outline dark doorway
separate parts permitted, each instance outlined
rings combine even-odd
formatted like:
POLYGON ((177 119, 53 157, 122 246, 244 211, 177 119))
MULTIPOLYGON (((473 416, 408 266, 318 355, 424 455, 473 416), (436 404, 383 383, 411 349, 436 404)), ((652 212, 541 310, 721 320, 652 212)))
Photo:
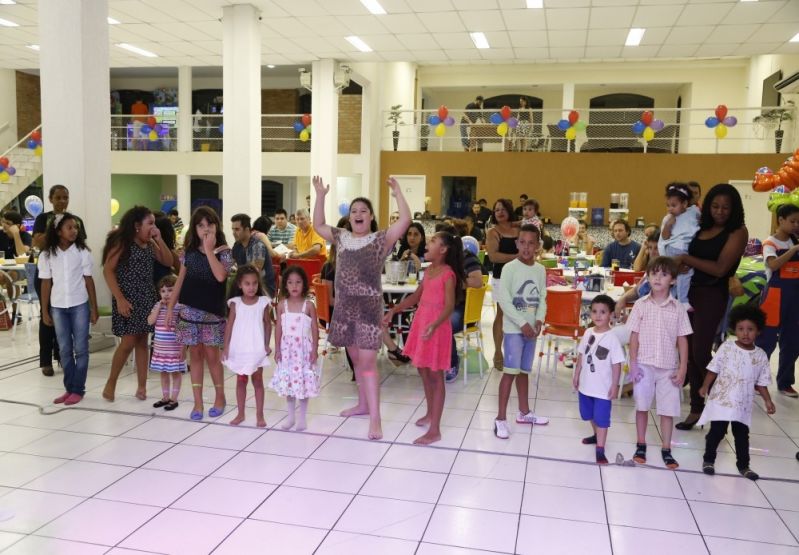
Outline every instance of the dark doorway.
POLYGON ((441 199, 441 214, 458 218, 462 218, 470 212, 472 203, 476 196, 476 192, 477 178, 473 176, 442 176, 441 199))
POLYGON ((222 201, 219 197, 219 187, 218 183, 209 180, 201 179, 191 179, 191 207, 192 213, 198 206, 208 206, 214 209, 217 213, 219 217, 223 220, 222 209, 222 201))
POLYGON ((284 186, 282 183, 271 180, 262 180, 261 200, 260 215, 273 215, 277 209, 283 207, 283 192, 284 186))

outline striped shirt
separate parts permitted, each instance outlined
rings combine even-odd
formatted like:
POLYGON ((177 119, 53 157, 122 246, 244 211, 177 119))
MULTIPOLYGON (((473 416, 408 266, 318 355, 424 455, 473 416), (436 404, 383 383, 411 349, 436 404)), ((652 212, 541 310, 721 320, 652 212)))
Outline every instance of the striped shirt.
POLYGON ((165 372, 186 372, 186 364, 183 352, 183 345, 177 341, 175 333, 174 322, 183 307, 181 304, 176 304, 173 310, 173 323, 171 327, 166 327, 166 318, 167 306, 159 302, 160 306, 154 328, 154 337, 150 367, 150 371, 165 372))
POLYGON ((275 245, 280 243, 287 245, 293 242, 294 240, 297 229, 295 225, 288 223, 284 229, 279 229, 277 225, 271 227, 267 235, 270 241, 275 245))

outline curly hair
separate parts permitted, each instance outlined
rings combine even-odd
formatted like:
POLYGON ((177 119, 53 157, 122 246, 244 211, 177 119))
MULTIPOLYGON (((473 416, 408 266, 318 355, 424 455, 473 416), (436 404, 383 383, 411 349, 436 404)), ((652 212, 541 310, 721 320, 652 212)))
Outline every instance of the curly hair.
POLYGON ((701 211, 700 226, 700 230, 706 230, 711 228, 716 224, 711 212, 711 206, 716 197, 725 196, 729 199, 731 206, 730 215, 723 227, 728 232, 732 232, 744 226, 745 222, 744 208, 740 194, 734 186, 726 183, 722 183, 714 186, 710 189, 704 198, 701 211))
POLYGON ((135 239, 137 233, 136 226, 152 215, 152 211, 148 207, 137 205, 125 212, 120 221, 118 227, 110 232, 107 236, 102 255, 102 263, 105 264, 111 253, 119 249, 119 264, 126 262, 130 254, 131 246, 135 239))
POLYGON ((758 330, 762 330, 765 326, 766 320, 766 315, 759 307, 753 304, 741 304, 731 309, 728 320, 729 328, 734 331, 738 323, 746 320, 750 321, 756 326, 758 330))

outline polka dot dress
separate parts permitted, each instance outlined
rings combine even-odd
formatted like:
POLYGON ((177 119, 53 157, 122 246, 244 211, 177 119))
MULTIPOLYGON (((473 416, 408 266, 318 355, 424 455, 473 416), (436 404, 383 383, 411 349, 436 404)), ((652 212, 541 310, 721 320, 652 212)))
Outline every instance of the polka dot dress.
POLYGON ((121 315, 118 310, 116 299, 112 299, 112 331, 115 336, 135 335, 152 332, 154 328, 147 323, 148 315, 158 298, 153 282, 154 254, 151 246, 141 247, 134 241, 131 246, 129 258, 125 261, 118 264, 115 272, 119 287, 123 295, 132 306, 131 315, 126 318, 121 315))

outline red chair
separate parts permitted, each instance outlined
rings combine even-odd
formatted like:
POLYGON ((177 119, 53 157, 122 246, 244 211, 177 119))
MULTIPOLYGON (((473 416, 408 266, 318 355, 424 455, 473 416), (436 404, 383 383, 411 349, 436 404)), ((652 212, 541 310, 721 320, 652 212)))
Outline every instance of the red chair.
POLYGON ((311 281, 311 288, 314 295, 318 320, 318 326, 320 330, 325 332, 325 341, 322 353, 323 357, 327 354, 328 344, 327 336, 331 319, 329 291, 327 286, 318 276, 311 281))
POLYGON ((613 286, 622 286, 626 283, 628 285, 634 285, 645 275, 644 271, 635 272, 627 271, 617 271, 613 273, 613 286))
POLYGON ((552 369, 552 376, 554 377, 557 367, 560 338, 574 340, 573 352, 576 350, 578 340, 584 334, 585 329, 581 324, 582 291, 569 288, 547 288, 547 310, 542 333, 539 339, 540 350, 539 348, 538 374, 539 378, 544 354, 543 346, 545 339, 547 343, 547 369, 552 369), (554 343, 554 365, 550 365, 551 360, 553 341, 554 343))
POLYGON ((286 261, 286 266, 297 266, 302 268, 305 272, 309 280, 311 280, 315 274, 321 274, 321 270, 324 263, 324 260, 320 258, 288 258, 286 261))
POLYGON ((280 264, 273 264, 273 270, 275 278, 275 296, 277 299, 280 295, 281 275, 281 268, 280 264))

